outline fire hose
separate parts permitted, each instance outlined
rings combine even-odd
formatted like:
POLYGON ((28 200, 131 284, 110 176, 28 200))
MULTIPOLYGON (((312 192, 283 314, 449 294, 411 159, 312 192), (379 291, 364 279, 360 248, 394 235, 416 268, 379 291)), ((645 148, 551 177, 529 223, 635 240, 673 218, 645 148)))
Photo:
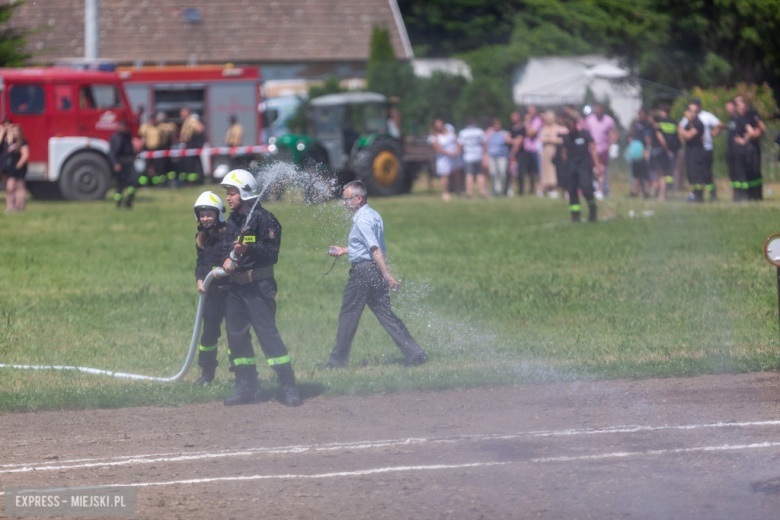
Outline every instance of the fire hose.
POLYGON ((141 380, 168 382, 175 382, 180 380, 186 375, 194 360, 198 349, 199 339, 205 304, 206 294, 211 283, 216 276, 226 276, 227 273, 222 269, 215 269, 207 275, 203 282, 204 292, 200 295, 192 337, 186 359, 182 368, 176 375, 168 378, 125 373, 87 367, 69 366, 48 366, 30 365, 0 364, 0 368, 32 369, 37 370, 77 370, 81 372, 98 375, 106 375, 114 377, 141 380))

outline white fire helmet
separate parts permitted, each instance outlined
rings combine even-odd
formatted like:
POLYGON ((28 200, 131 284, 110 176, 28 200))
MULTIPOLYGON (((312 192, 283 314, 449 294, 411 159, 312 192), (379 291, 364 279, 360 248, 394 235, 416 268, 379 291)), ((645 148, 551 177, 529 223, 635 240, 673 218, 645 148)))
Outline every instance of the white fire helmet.
POLYGON ((240 193, 241 200, 246 201, 254 199, 258 196, 258 186, 255 177, 250 173, 243 169, 237 169, 230 172, 224 177, 220 183, 220 186, 224 188, 233 187, 237 188, 240 193))
POLYGON ((224 214, 226 210, 220 197, 211 191, 205 191, 199 196, 194 205, 194 211, 197 221, 199 221, 199 210, 211 210, 216 211, 220 222, 225 222, 224 214))

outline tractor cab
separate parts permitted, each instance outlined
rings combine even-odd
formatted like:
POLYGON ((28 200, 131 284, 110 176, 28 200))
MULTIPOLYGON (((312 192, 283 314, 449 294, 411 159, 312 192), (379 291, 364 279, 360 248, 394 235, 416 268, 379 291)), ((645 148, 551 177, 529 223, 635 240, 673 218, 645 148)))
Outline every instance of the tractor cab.
POLYGON ((277 160, 291 160, 297 167, 321 172, 328 177, 335 178, 339 186, 356 179, 363 181, 370 195, 386 196, 409 192, 412 177, 404 174, 400 136, 400 114, 397 109, 391 109, 385 96, 370 92, 346 92, 318 97, 310 101, 311 110, 307 115, 307 135, 287 134, 269 141, 277 160))
POLYGON ((380 137, 387 136, 397 139, 400 134, 396 125, 388 119, 387 98, 380 94, 368 92, 349 92, 322 96, 311 100, 312 114, 309 132, 327 151, 331 167, 338 169, 346 168, 357 150, 365 146, 368 141, 380 137))

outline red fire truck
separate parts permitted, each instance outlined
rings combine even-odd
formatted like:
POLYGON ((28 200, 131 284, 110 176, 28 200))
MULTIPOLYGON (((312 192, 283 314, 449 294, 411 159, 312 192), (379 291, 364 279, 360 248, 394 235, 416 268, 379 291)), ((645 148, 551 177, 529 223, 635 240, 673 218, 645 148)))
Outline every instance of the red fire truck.
POLYGON ((138 127, 138 117, 132 110, 118 74, 111 72, 74 70, 60 67, 43 68, 0 69, 0 117, 20 125, 30 148, 27 185, 33 196, 51 195, 56 189, 65 199, 78 200, 102 199, 109 188, 112 178, 107 158, 109 138, 114 131, 119 120, 126 119, 135 134, 138 127))
POLYGON ((118 72, 124 83, 127 94, 133 106, 143 105, 146 109, 146 117, 162 112, 166 114, 168 120, 180 124, 179 111, 185 107, 198 116, 205 127, 207 147, 214 147, 210 151, 200 154, 204 172, 208 177, 219 165, 229 163, 229 155, 224 155, 214 148, 223 146, 225 136, 229 126, 228 117, 234 114, 243 128, 243 146, 262 145, 262 115, 258 110, 262 100, 260 67, 223 65, 140 67, 119 67, 118 72))

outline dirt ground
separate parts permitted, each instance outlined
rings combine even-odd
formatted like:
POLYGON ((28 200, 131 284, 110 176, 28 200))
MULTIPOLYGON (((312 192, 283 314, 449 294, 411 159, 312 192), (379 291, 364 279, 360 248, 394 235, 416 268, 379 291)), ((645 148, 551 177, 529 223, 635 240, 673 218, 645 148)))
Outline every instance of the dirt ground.
POLYGON ((675 379, 522 386, 367 397, 312 398, 294 410, 273 402, 230 408, 218 403, 182 407, 10 414, 0 417, 0 481, 1 485, 70 486, 101 484, 138 485, 138 517, 153 519, 399 518, 408 519, 598 518, 777 519, 780 511, 780 373, 763 373, 675 379))

